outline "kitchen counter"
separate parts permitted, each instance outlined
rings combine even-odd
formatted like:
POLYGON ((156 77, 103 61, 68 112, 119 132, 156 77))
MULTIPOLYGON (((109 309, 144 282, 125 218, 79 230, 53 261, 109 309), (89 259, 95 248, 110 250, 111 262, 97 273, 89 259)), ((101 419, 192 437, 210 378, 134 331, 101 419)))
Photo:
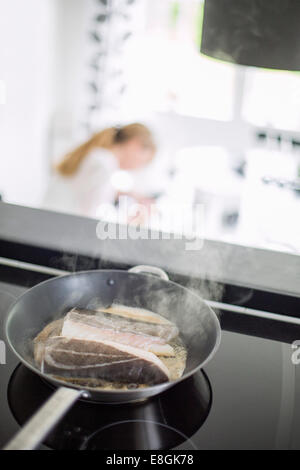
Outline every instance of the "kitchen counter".
POLYGON ((139 264, 148 264, 163 267, 168 273, 182 275, 197 279, 207 279, 227 284, 296 296, 300 296, 300 258, 296 255, 208 240, 204 240, 203 247, 198 251, 186 251, 186 240, 100 240, 96 234, 98 221, 91 219, 9 204, 0 202, 0 256, 71 271, 116 265, 126 267, 139 264))

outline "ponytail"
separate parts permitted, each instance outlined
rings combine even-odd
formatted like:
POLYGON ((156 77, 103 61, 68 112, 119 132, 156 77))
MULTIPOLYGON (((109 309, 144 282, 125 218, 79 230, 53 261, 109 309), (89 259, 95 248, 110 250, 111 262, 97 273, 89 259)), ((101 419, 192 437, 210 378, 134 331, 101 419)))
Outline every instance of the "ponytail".
POLYGON ((115 141, 115 137, 117 132, 118 132, 116 128, 111 127, 105 129, 91 137, 88 141, 82 144, 74 150, 66 155, 62 161, 56 166, 56 170, 63 176, 71 176, 76 173, 85 157, 95 148, 100 147, 106 149, 110 149, 113 145, 115 141))
POLYGON ((86 142, 82 144, 74 150, 66 155, 60 163, 56 167, 56 171, 63 176, 72 176, 77 172, 81 164, 87 155, 95 148, 103 148, 109 150, 116 144, 122 144, 133 138, 139 138, 143 145, 153 150, 153 155, 156 149, 151 132, 144 124, 134 123, 121 127, 113 127, 107 128, 94 135, 86 142))

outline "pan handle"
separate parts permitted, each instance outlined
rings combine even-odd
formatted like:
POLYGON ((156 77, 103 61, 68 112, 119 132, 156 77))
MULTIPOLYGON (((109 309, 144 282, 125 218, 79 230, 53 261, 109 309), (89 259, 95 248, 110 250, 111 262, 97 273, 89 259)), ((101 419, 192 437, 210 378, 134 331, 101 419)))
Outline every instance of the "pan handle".
POLYGON ((169 280, 169 278, 166 272, 160 268, 152 266, 142 265, 138 265, 140 266, 136 266, 128 270, 128 272, 135 273, 146 273, 157 276, 164 280, 169 280))
POLYGON ((51 397, 33 416, 9 443, 5 446, 3 450, 30 450, 34 449, 39 445, 71 407, 79 397, 84 395, 85 392, 65 387, 61 387, 51 397))

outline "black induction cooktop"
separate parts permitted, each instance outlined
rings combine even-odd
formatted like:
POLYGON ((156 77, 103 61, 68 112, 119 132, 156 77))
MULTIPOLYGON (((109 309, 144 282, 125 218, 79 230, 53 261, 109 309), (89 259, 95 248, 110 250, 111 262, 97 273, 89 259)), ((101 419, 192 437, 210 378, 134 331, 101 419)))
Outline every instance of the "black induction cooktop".
MULTIPOLYGON (((287 322, 247 316, 230 310, 219 312, 222 328, 222 339, 220 349, 205 369, 157 397, 137 404, 121 405, 105 405, 82 402, 77 403, 48 437, 41 448, 60 449, 90 449, 123 450, 146 449, 151 450, 174 449, 190 450, 197 449, 300 449, 300 367, 292 362, 292 343, 300 338, 300 325, 287 322)), ((0 368, 0 449, 8 442, 24 423, 53 392, 52 387, 19 363, 7 346, 5 359, 2 354, 0 368)), ((23 270, 0 269, 0 340, 5 341, 3 329, 7 312, 14 300, 31 285, 42 279, 23 270)))

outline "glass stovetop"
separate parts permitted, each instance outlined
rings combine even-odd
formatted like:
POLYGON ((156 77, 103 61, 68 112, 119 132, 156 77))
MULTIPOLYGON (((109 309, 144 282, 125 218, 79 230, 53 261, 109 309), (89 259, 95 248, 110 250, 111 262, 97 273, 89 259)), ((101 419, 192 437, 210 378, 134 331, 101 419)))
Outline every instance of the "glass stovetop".
MULTIPOLYGON (((150 400, 137 404, 117 406, 78 402, 51 434, 43 447, 71 449, 156 449, 290 449, 300 449, 300 366, 293 365, 291 343, 300 338, 300 326, 260 319, 244 319, 242 315, 222 312, 221 319, 223 331, 220 349, 204 371, 150 400), (278 340, 281 336, 285 338, 285 342, 278 340), (239 332, 229 331, 235 329, 236 324, 239 332)), ((19 363, 7 346, 6 364, 0 365, 0 448, 12 438, 19 428, 53 392, 52 388, 19 363)), ((4 325, 6 313, 14 298, 21 294, 26 288, 10 283, 0 282, 0 340, 4 340, 4 325)))

